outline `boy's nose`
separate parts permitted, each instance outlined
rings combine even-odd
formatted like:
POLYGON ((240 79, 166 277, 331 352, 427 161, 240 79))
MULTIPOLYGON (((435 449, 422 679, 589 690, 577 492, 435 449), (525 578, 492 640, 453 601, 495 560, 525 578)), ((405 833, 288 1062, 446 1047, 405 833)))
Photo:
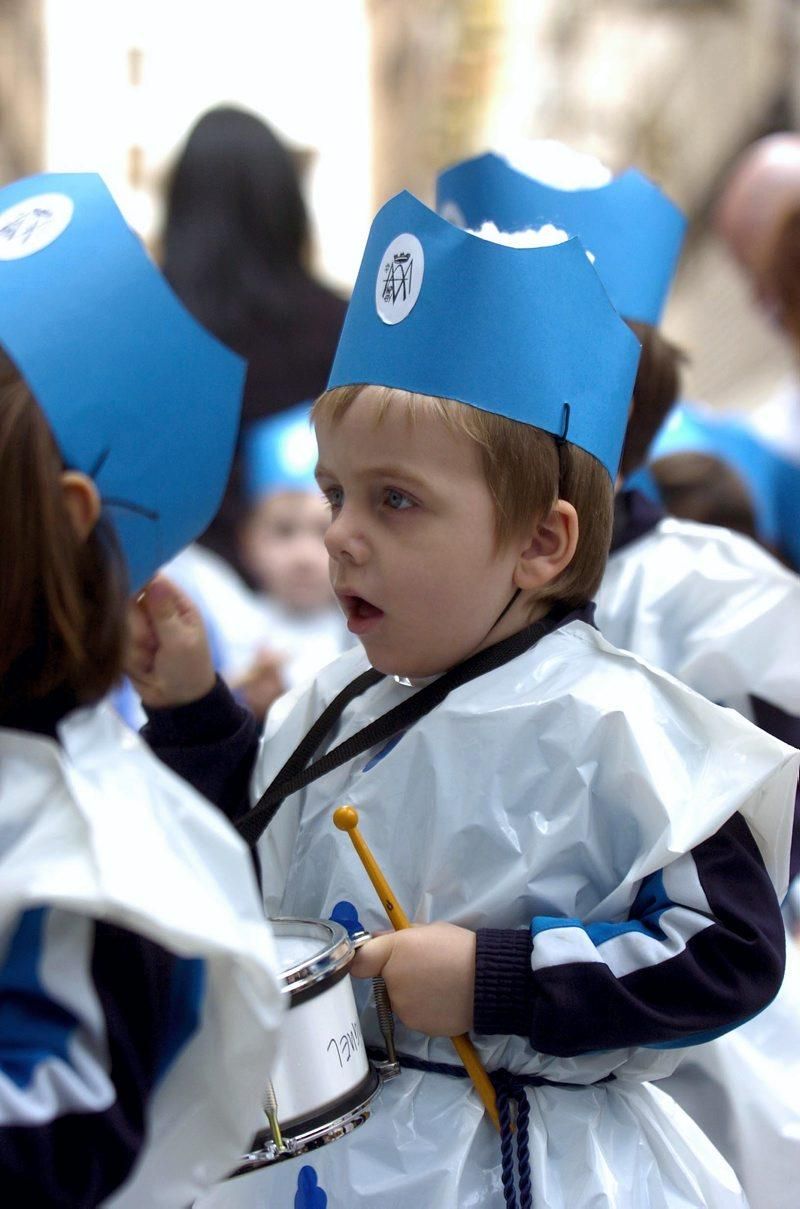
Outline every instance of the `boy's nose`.
POLYGON ((366 539, 361 529, 354 523, 354 519, 343 508, 331 522, 325 534, 325 545, 330 557, 337 561, 346 561, 358 565, 362 564, 367 558, 368 550, 366 539))

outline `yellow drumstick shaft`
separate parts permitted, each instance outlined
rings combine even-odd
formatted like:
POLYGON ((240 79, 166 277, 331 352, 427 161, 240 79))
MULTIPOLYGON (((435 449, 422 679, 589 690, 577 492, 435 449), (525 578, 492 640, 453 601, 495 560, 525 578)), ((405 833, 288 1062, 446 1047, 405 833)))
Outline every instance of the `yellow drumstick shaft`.
MULTIPOLYGON (((358 828, 358 813, 353 806, 343 806, 334 811, 333 819, 336 827, 348 833, 356 851, 379 897, 394 930, 403 930, 411 927, 410 921, 396 900, 388 883, 358 828)), ((466 1033, 450 1038, 486 1109, 496 1128, 500 1128, 494 1088, 471 1040, 466 1033)))
POLYGON ((344 807, 334 813, 334 821, 338 827, 347 831, 359 857, 377 893, 388 918, 394 929, 398 931, 410 928, 411 924, 403 909, 396 901, 388 883, 359 830, 357 824, 358 815, 353 807, 344 807), (356 817, 355 823, 345 828, 340 827, 340 811, 353 811, 356 817))

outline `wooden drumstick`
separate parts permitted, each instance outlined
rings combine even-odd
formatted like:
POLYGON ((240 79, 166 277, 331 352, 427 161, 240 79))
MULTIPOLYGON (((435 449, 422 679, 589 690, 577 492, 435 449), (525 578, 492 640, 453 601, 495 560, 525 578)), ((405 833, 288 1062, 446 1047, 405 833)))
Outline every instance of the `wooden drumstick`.
MULTIPOLYGON (((347 832, 393 926, 396 931, 407 929, 412 926, 407 916, 396 900, 388 883, 358 828, 359 815, 356 809, 350 805, 337 808, 333 815, 334 824, 340 830, 347 832)), ((498 1131, 500 1127, 494 1088, 471 1040, 466 1033, 450 1038, 490 1117, 498 1131)))

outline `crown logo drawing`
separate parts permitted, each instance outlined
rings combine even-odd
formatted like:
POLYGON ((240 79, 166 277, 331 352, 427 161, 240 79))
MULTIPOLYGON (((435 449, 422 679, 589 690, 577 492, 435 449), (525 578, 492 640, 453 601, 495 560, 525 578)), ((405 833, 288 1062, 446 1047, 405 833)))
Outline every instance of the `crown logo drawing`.
POLYGON ((397 252, 384 266, 384 274, 382 297, 384 301, 394 304, 399 301, 404 302, 408 299, 411 293, 413 278, 413 256, 408 252, 397 252))
POLYGON ((19 237, 20 243, 27 243, 36 230, 48 224, 53 219, 53 212, 48 209, 35 206, 33 208, 20 214, 0 228, 0 238, 11 241, 19 237))

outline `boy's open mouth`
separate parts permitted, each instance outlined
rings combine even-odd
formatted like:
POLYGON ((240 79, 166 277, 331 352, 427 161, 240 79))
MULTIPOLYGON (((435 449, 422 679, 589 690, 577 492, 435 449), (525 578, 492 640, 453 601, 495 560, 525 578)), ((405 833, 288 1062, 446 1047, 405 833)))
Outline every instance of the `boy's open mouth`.
POLYGON ((347 626, 351 633, 360 636, 372 629, 384 615, 382 610, 357 595, 337 594, 347 617, 347 626))

